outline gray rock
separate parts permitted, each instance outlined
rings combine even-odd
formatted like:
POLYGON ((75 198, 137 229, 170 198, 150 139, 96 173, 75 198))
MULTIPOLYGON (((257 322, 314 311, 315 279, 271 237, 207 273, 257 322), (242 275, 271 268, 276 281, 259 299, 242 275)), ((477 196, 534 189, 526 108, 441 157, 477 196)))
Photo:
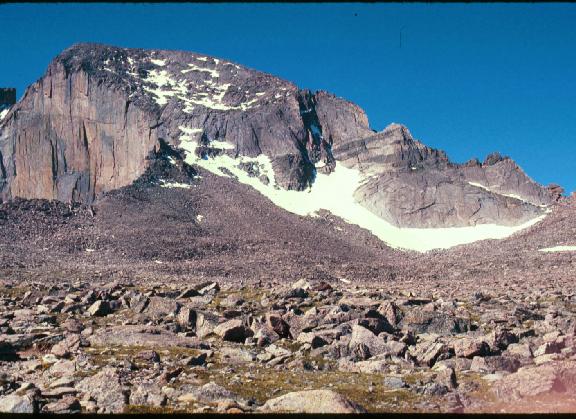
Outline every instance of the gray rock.
POLYGON ((161 390, 159 386, 154 384, 141 384, 134 387, 130 393, 129 399, 129 403, 132 405, 161 407, 166 405, 167 401, 166 395, 161 393, 161 390))
POLYGON ((178 346, 192 348, 202 348, 206 345, 197 338, 186 337, 174 334, 163 328, 154 326, 128 325, 124 326, 118 326, 102 328, 98 329, 93 335, 88 338, 89 342, 95 346, 151 346, 157 348, 165 348, 178 346))
POLYGON ((137 294, 131 297, 130 300, 130 309, 136 313, 141 313, 145 310, 149 303, 149 298, 144 295, 140 293, 137 293, 137 294))
POLYGON ((182 307, 178 313, 177 317, 177 321, 179 325, 186 329, 195 329, 196 323, 196 311, 189 307, 182 307))
POLYGON ((512 357, 500 356, 488 356, 486 357, 474 357, 470 369, 473 371, 489 373, 493 373, 497 371, 515 372, 519 369, 521 364, 518 359, 512 357))
POLYGON ((359 325, 352 325, 352 334, 348 345, 351 351, 356 354, 357 358, 362 360, 379 354, 386 353, 388 349, 386 342, 383 338, 377 336, 369 330, 359 325))
POLYGON ((240 400, 239 396, 223 387, 213 382, 209 382, 192 392, 187 395, 187 400, 194 400, 198 402, 205 403, 210 403, 219 402, 225 400, 240 400))
POLYGON ((482 340, 476 338, 464 337, 464 338, 455 340, 453 344, 455 354, 457 357, 472 358, 476 356, 483 356, 488 355, 490 349, 488 344, 482 340))
POLYGON ((320 334, 316 332, 303 332, 298 335, 297 340, 299 342, 306 343, 310 344, 312 349, 315 349, 327 345, 329 342, 320 334))
POLYGON ((436 376, 434 381, 439 384, 449 389, 454 389, 457 387, 457 383, 456 374, 454 369, 450 367, 443 367, 436 369, 436 376))
POLYGON ((11 395, 0 397, 0 412, 5 413, 14 413, 18 414, 23 413, 35 413, 37 409, 36 401, 31 396, 27 395, 20 396, 15 394, 11 394, 11 395))
POLYGON ((47 404, 42 408, 42 412, 46 413, 63 414, 81 413, 81 406, 79 401, 76 397, 72 396, 65 396, 65 397, 57 401, 47 404))
POLYGON ((404 380, 400 377, 389 376, 384 378, 383 383, 386 386, 392 389, 398 389, 407 388, 408 386, 404 380))
POLYGON ((331 390, 308 390, 288 393, 282 396, 267 401, 262 408, 263 411, 295 413, 366 413, 365 409, 341 395, 331 390))
POLYGON ((529 398, 554 393, 564 394, 571 393, 572 389, 576 386, 576 361, 557 361, 538 366, 531 366, 520 368, 516 373, 508 375, 501 380, 494 386, 493 390, 497 397, 503 400, 529 400, 529 398))
POLYGON ((507 348, 507 352, 508 354, 518 356, 524 358, 533 358, 533 354, 531 349, 529 345, 525 344, 516 343, 514 344, 510 344, 507 348))
POLYGON ((99 300, 95 302, 88 308, 88 313, 92 316, 104 316, 108 315, 111 311, 111 309, 108 302, 100 300, 99 300))
POLYGON ((233 319, 226 322, 220 324, 214 328, 214 333, 221 337, 223 340, 227 341, 238 342, 243 343, 247 337, 253 336, 253 331, 247 327, 243 324, 242 320, 237 319, 233 319))
POLYGON ((180 309, 181 305, 176 301, 172 299, 168 298, 158 297, 151 297, 147 306, 143 312, 156 320, 163 320, 167 318, 171 318, 175 317, 180 309))
POLYGON ((266 313, 266 323, 273 331, 277 333, 280 338, 286 338, 290 337, 290 326, 283 320, 281 316, 275 313, 266 313))
POLYGON ((129 393, 120 382, 120 377, 115 368, 104 368, 95 375, 84 379, 77 384, 77 389, 93 398, 103 413, 122 413, 128 402, 128 397, 129 393))
POLYGON ((64 322, 62 323, 62 327, 67 331, 71 333, 81 333, 85 328, 83 324, 78 320, 74 318, 69 318, 64 322))
POLYGON ((212 313, 208 312, 204 312, 198 311, 197 313, 195 330, 196 334, 199 338, 203 338, 214 332, 214 329, 218 326, 220 318, 217 314, 212 313))
POLYGON ((441 342, 433 341, 425 341, 419 343, 415 346, 410 348, 410 353, 416 360, 419 365, 424 365, 429 367, 433 366, 436 361, 442 357, 446 357, 450 356, 449 347, 445 344, 441 342))
POLYGON ((444 313, 429 311, 418 308, 409 311, 402 320, 400 324, 403 330, 412 331, 419 334, 426 333, 433 333, 443 335, 447 335, 468 332, 471 328, 471 324, 469 320, 452 316, 444 313))
POLYGON ((378 306, 378 311, 392 326, 396 327, 400 321, 402 317, 402 313, 398 306, 394 302, 386 301, 378 306))

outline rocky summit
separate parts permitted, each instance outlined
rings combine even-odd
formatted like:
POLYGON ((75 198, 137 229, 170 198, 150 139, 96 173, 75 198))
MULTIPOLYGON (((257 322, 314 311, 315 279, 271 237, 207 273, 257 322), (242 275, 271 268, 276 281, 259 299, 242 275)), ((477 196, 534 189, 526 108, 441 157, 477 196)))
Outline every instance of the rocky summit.
POLYGON ((45 75, 29 87, 21 100, 0 114, 0 413, 195 413, 532 412, 575 412, 576 369, 576 241, 576 201, 555 184, 545 187, 531 180, 509 157, 493 154, 461 164, 452 163, 445 153, 416 140, 405 126, 393 123, 379 133, 370 128, 366 114, 356 105, 326 92, 303 90, 288 82, 225 60, 187 52, 132 49, 78 43, 52 60, 45 75))

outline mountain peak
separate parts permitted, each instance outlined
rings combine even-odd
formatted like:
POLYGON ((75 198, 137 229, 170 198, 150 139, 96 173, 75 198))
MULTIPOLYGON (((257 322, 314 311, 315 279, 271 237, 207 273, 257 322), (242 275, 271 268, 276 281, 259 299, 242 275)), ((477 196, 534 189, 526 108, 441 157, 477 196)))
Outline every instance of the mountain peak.
POLYGON ((483 222, 517 224, 543 212, 539 205, 550 203, 550 192, 532 181, 515 165, 504 165, 501 157, 493 155, 481 166, 451 164, 444 152, 429 147, 414 138, 406 126, 394 122, 378 133, 370 129, 367 116, 359 106, 327 92, 303 90, 288 81, 217 58, 184 51, 131 49, 92 43, 80 43, 72 46, 57 56, 46 73, 2 121, 0 127, 0 153, 3 159, 0 174, 0 195, 4 200, 16 197, 57 199, 63 201, 92 202, 104 193, 132 183, 148 169, 150 151, 168 147, 187 164, 201 167, 217 175, 243 179, 258 190, 277 195, 280 191, 318 188, 324 178, 334 179, 346 171, 359 180, 355 200, 381 218, 401 227, 438 227, 465 226, 483 222), (516 202, 509 199, 513 195, 521 198, 516 202))

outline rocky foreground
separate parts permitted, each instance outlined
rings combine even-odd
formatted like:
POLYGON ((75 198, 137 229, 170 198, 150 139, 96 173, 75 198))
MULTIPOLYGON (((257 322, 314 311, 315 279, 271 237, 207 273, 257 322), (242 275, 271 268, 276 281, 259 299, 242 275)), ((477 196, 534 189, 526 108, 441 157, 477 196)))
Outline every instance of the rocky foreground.
POLYGON ((484 286, 475 284, 445 289, 431 283, 417 286, 395 283, 357 286, 347 281, 300 280, 289 285, 278 282, 244 285, 191 280, 187 285, 141 284, 123 281, 95 284, 80 280, 60 283, 3 281, 0 293, 0 412, 84 412, 432 412, 567 412, 576 410, 576 324, 574 320, 576 296, 570 284, 564 287, 516 283, 484 286))

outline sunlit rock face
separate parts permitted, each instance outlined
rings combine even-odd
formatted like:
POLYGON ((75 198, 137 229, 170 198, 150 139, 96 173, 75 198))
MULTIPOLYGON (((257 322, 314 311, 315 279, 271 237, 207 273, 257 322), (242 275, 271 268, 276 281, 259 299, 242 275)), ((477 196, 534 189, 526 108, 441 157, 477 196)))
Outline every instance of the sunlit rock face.
POLYGON ((461 165, 451 163, 444 152, 433 149, 414 139, 405 126, 393 124, 378 134, 370 128, 366 114, 356 105, 326 92, 303 91, 290 82, 223 60, 187 52, 119 48, 93 44, 78 44, 64 51, 51 62, 44 76, 28 88, 22 100, 0 118, 0 198, 6 201, 15 197, 52 199, 90 203, 106 192, 130 184, 141 176, 150 164, 149 156, 166 144, 182 154, 183 159, 190 165, 205 165, 214 173, 250 183, 268 197, 286 191, 300 191, 299 195, 290 195, 286 209, 306 215, 320 208, 331 209, 338 203, 334 194, 346 193, 345 202, 362 207, 340 216, 351 220, 365 211, 395 227, 457 227, 481 224, 518 225, 542 215, 552 199, 550 192, 527 177, 512 160, 493 156, 483 163, 474 161, 461 165), (314 192, 314 203, 307 202, 309 191, 314 192), (337 170, 343 172, 335 184, 337 170), (230 176, 237 169, 243 172, 230 176))
POLYGON ((451 163, 443 151, 433 149, 414 139, 406 127, 398 124, 391 124, 383 131, 362 139, 348 142, 334 148, 334 156, 346 165, 360 171, 366 180, 355 192, 356 199, 373 212, 397 226, 444 227, 495 223, 505 225, 513 225, 526 221, 543 212, 543 207, 551 202, 550 192, 533 181, 510 159, 492 155, 483 163, 474 160, 462 165, 451 163))

